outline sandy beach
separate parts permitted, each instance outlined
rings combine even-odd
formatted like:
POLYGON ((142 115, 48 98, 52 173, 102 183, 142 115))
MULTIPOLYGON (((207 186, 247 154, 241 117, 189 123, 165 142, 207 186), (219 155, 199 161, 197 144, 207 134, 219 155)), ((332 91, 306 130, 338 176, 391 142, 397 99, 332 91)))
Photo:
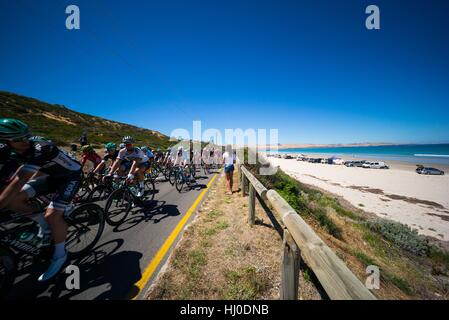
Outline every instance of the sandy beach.
POLYGON ((291 159, 281 159, 269 157, 270 162, 275 166, 279 166, 286 173, 304 183, 316 186, 342 197, 355 206, 381 217, 404 223, 415 229, 421 234, 445 241, 449 241, 449 172, 446 166, 434 166, 442 169, 447 173, 443 176, 431 176, 419 175, 414 171, 416 167, 414 164, 395 161, 388 161, 389 169, 367 169, 356 167, 347 167, 343 165, 334 165, 310 163, 291 159))

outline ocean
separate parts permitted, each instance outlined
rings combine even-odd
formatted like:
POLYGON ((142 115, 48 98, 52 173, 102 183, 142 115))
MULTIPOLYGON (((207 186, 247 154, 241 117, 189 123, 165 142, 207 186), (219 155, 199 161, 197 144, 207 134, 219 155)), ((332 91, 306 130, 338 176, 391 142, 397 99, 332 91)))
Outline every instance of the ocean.
POLYGON ((338 156, 344 158, 344 156, 349 156, 359 158, 372 158, 382 160, 394 160, 408 162, 416 164, 423 163, 449 165, 449 144, 410 144, 408 145, 397 145, 375 146, 334 147, 312 148, 279 149, 279 153, 295 153, 308 155, 319 154, 327 154, 330 156, 338 156))

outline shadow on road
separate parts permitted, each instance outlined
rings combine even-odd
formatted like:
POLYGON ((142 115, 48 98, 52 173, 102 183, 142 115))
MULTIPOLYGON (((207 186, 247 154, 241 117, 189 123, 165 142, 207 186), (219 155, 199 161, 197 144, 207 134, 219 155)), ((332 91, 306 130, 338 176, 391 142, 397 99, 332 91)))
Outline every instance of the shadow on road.
POLYGON ((125 242, 121 239, 117 239, 102 244, 92 250, 90 254, 79 259, 73 260, 68 263, 78 266, 80 270, 80 289, 68 290, 66 287, 66 280, 69 275, 63 271, 58 276, 46 283, 38 283, 36 279, 40 273, 45 269, 46 265, 36 268, 25 277, 15 284, 10 299, 34 299, 38 300, 59 299, 70 299, 81 300, 86 299, 90 300, 97 299, 125 299, 134 285, 141 277, 141 272, 139 262, 142 257, 141 253, 134 251, 128 251, 116 252, 125 242))
POLYGON ((158 223, 162 220, 171 217, 177 216, 181 214, 179 210, 177 205, 168 204, 164 201, 159 201, 157 202, 153 202, 153 205, 148 205, 133 211, 130 214, 130 218, 126 219, 122 224, 114 228, 114 232, 119 232, 128 230, 143 222, 149 222, 158 223))

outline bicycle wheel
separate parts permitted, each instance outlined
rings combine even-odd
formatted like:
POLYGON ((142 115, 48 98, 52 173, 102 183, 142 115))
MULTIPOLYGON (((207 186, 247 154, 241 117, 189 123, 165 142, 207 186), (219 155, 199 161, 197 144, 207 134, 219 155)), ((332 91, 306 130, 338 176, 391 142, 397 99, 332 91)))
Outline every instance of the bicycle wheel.
POLYGON ((156 191, 155 188, 155 184, 153 180, 151 179, 149 179, 145 181, 144 186, 144 196, 146 200, 150 200, 150 201, 154 200, 155 195, 156 191))
POLYGON ((184 174, 177 174, 176 179, 175 186, 178 192, 182 192, 181 191, 184 185, 185 181, 184 174))
POLYGON ((14 282, 16 274, 17 268, 17 262, 14 253, 8 249, 0 246, 0 300, 5 299, 10 291, 14 282))
POLYGON ((100 184, 95 187, 89 194, 86 200, 86 201, 90 203, 91 202, 103 201, 107 200, 107 199, 112 191, 113 191, 112 187, 104 185, 105 184, 100 184))
POLYGON ((155 168, 152 168, 150 174, 152 179, 156 179, 159 175, 159 169, 157 167, 153 167, 155 168))
POLYGON ((169 176, 170 172, 169 168, 165 167, 163 170, 163 175, 165 179, 165 180, 169 180, 169 176))
POLYGON ((79 189, 77 193, 74 198, 74 203, 82 203, 86 202, 88 197, 92 190, 91 189, 87 184, 83 184, 79 189))
POLYGON ((106 222, 112 226, 116 226, 125 220, 132 206, 132 196, 128 190, 129 189, 122 189, 122 188, 114 191, 110 194, 106 203, 105 208, 105 218, 106 222))
POLYGON ((176 169, 174 168, 173 167, 170 171, 169 175, 169 179, 168 179, 170 184, 173 186, 175 184, 177 177, 178 173, 176 169))
POLYGON ((82 256, 91 250, 99 240, 103 232, 105 224, 104 213, 102 208, 96 204, 92 203, 88 203, 79 206, 67 217, 65 219, 68 225, 68 231, 66 241, 66 247, 71 256, 76 257, 82 256))

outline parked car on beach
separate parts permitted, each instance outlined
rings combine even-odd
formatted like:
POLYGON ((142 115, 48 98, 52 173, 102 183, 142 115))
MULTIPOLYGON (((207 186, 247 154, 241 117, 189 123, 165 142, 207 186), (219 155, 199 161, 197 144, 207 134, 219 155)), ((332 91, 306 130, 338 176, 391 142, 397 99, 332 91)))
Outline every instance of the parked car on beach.
POLYGON ((418 167, 416 170, 416 171, 418 174, 431 175, 444 175, 444 171, 435 168, 427 167, 418 167))
POLYGON ((333 159, 332 163, 335 165, 343 165, 345 162, 345 160, 340 158, 337 158, 333 159))
POLYGON ((345 166, 350 167, 362 167, 364 163, 363 161, 346 161, 344 164, 345 166))
POLYGON ((381 169, 389 169, 389 167, 385 164, 387 163, 380 161, 382 162, 367 162, 363 163, 362 167, 364 168, 381 169))

